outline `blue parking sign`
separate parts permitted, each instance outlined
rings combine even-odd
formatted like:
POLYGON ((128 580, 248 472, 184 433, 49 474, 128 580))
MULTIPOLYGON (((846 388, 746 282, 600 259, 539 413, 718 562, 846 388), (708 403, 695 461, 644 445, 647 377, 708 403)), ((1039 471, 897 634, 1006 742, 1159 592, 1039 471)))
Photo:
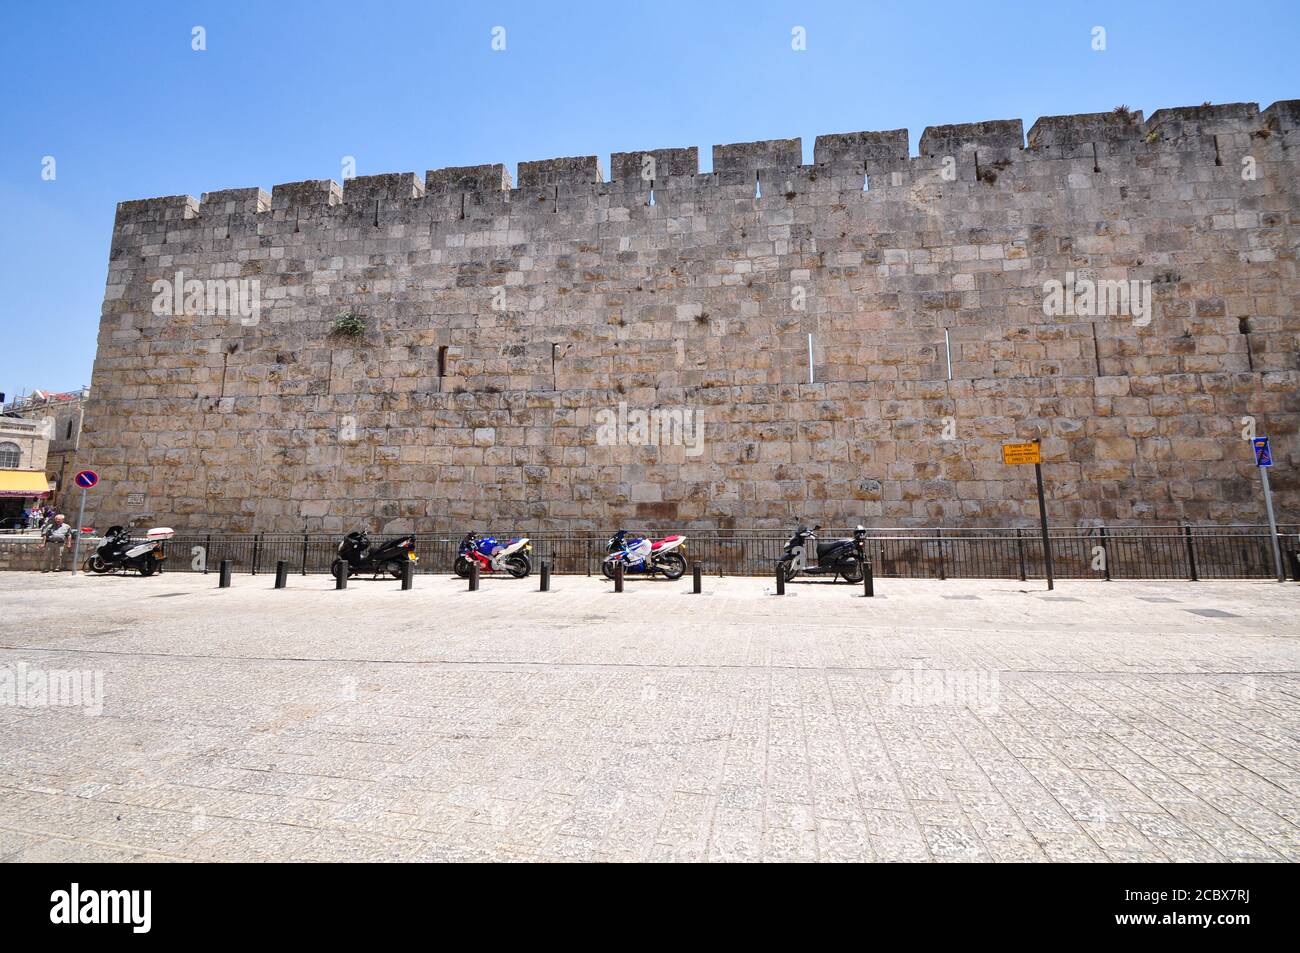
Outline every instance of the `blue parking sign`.
POLYGON ((1271 467, 1273 463, 1271 455, 1271 449, 1268 437, 1255 438, 1252 442, 1257 466, 1262 467, 1271 467))

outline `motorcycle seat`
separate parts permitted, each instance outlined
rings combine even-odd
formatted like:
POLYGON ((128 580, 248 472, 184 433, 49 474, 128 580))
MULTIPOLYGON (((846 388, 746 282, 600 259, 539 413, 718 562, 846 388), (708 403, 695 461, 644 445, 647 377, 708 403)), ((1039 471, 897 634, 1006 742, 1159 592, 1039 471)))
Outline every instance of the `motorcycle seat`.
POLYGON ((842 546, 843 540, 836 540, 834 541, 817 543, 817 554, 819 559, 842 546))
POLYGON ((660 549, 663 545, 675 542, 681 539, 681 535, 672 535, 656 540, 652 541, 652 551, 660 549))

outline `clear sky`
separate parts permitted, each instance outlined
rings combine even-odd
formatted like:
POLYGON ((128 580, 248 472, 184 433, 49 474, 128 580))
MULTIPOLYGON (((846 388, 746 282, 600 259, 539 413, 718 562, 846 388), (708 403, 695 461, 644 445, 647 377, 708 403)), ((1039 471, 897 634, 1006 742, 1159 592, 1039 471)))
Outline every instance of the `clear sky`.
POLYGON ((801 136, 807 163, 817 134, 907 127, 914 149, 925 125, 1020 117, 1028 128, 1037 116, 1107 110, 1121 104, 1150 113, 1163 106, 1300 98, 1300 0, 1113 2, 924 0, 920 2, 543 2, 223 2, 23 3, 7 0, 0 13, 0 391, 65 390, 90 382, 115 206, 120 200, 321 178, 341 179, 343 156, 354 156, 358 175, 504 161, 512 172, 520 161, 596 153, 607 173, 610 151, 697 145, 705 172, 715 143, 801 136), (504 27, 505 50, 493 51, 493 27, 504 27), (803 27, 807 49, 791 49, 794 28, 803 27), (206 50, 193 50, 195 26, 205 29, 206 50), (1093 50, 1093 30, 1105 28, 1105 50, 1093 50), (54 179, 41 177, 53 156, 54 179))

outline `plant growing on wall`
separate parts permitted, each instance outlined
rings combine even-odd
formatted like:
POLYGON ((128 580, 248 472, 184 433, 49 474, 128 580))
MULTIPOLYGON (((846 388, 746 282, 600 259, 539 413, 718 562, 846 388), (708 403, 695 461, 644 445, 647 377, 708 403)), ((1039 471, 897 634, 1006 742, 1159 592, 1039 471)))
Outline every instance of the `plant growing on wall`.
POLYGON ((365 319, 354 312, 346 311, 337 316, 332 323, 330 333, 334 336, 355 339, 360 338, 365 332, 367 327, 365 319))

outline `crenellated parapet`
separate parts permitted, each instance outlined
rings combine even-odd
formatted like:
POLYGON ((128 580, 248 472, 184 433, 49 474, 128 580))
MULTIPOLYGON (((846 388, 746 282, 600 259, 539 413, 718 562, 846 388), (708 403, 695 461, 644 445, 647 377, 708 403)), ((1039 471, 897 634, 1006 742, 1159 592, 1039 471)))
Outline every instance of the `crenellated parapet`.
POLYGON ((308 180, 277 185, 272 188, 271 210, 280 210, 292 208, 316 208, 338 205, 342 200, 342 187, 337 183, 328 179, 322 180, 308 180))
POLYGON ((670 148, 612 153, 610 163, 611 177, 614 182, 639 181, 647 184, 685 176, 696 176, 699 172, 698 146, 685 148, 670 148))
POLYGON ((1241 132, 1250 126, 1258 126, 1259 108, 1256 103, 1236 103, 1232 104, 1192 106, 1161 109, 1152 114, 1146 123, 1148 134, 1154 134, 1161 139, 1171 139, 1241 132))
POLYGON ((751 183, 762 178, 765 171, 770 177, 797 169, 802 165, 802 146, 799 138, 715 145, 712 152, 714 177, 723 185, 751 183))
POLYGON ((612 152, 607 182, 600 158, 591 155, 519 162, 516 183, 505 164, 498 163, 410 172, 359 176, 340 184, 326 179, 277 184, 269 194, 257 187, 204 192, 201 201, 185 194, 119 203, 117 221, 118 233, 146 237, 159 227, 268 214, 295 220, 347 220, 345 208, 333 216, 328 210, 336 206, 366 207, 375 222, 407 205, 435 221, 489 216, 511 206, 551 211, 602 195, 615 202, 643 205, 652 187, 686 200, 692 190, 730 189, 734 195, 777 190, 786 195, 816 190, 862 190, 865 176, 873 188, 908 188, 933 182, 944 164, 957 168, 959 180, 993 186, 1004 169, 1013 164, 1023 173, 1003 178, 1033 184, 1051 178, 1034 172, 1034 163, 1076 161, 1102 175, 1101 159, 1133 158, 1167 149, 1192 154, 1183 160, 1222 163, 1222 153, 1275 136, 1283 147, 1300 140, 1300 100, 1283 100, 1261 111, 1254 102, 1159 109, 1149 116, 1123 107, 1110 112, 1046 116, 1034 121, 1026 137, 1022 120, 1008 119, 927 127, 920 135, 917 156, 910 155, 908 129, 827 134, 816 137, 812 165, 804 165, 800 138, 713 145, 711 174, 700 174, 698 146, 612 152))
POLYGON ((204 193, 201 199, 200 207, 204 215, 239 215, 256 214, 268 211, 271 206, 271 196, 260 188, 251 188, 230 189, 204 193))
POLYGON ((603 172, 596 156, 580 156, 519 163, 518 178, 518 188, 527 190, 549 188, 559 186, 570 187, 574 186, 583 187, 604 182, 603 172))
POLYGON ((377 200, 399 201, 420 198, 425 194, 425 183, 416 177, 416 173, 390 173, 384 174, 354 177, 345 182, 343 188, 343 201, 347 203, 370 202, 377 200))
POLYGON ((855 132, 823 135, 816 137, 814 149, 814 165, 821 167, 830 167, 833 171, 854 172, 870 172, 873 168, 887 168, 906 162, 909 156, 909 135, 906 129, 874 132, 855 132))
POLYGON ((1300 100, 1286 100, 1276 102, 1261 113, 1261 118, 1264 124, 1264 128, 1278 132, 1288 132, 1300 129, 1300 100))
POLYGON ((452 167, 426 171, 424 184, 425 194, 431 197, 456 193, 498 193, 511 190, 511 177, 503 163, 470 166, 452 167))
POLYGON ((1017 151, 1024 147, 1023 122, 1015 119, 927 127, 922 134, 919 145, 920 155, 932 158, 958 154, 966 150, 1017 151))
POLYGON ((1137 142, 1145 133, 1142 111, 1125 111, 1040 117, 1028 131, 1028 147, 1033 150, 1040 150, 1052 147, 1070 147, 1085 143, 1112 142, 1137 142))

